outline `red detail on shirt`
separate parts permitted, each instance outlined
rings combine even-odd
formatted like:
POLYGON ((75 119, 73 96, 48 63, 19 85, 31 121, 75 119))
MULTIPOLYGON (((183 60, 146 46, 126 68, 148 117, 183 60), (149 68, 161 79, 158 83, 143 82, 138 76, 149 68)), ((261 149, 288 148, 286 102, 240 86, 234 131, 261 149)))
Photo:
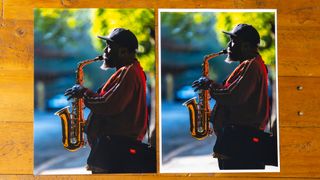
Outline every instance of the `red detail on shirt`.
POLYGON ((257 143, 261 140, 259 138, 255 137, 253 137, 252 140, 253 142, 257 143))
POLYGON ((136 155, 136 149, 130 148, 129 150, 130 154, 134 155, 135 153, 136 155))

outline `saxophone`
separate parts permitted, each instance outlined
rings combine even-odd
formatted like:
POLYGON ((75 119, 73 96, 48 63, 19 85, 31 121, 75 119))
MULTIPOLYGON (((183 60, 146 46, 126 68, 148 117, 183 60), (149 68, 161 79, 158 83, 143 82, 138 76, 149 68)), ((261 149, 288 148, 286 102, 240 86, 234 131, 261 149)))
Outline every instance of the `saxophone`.
MULTIPOLYGON (((199 140, 202 140, 206 138, 212 131, 210 128, 210 123, 209 125, 210 117, 210 108, 209 101, 210 99, 209 90, 199 90, 198 97, 198 102, 197 104, 196 97, 190 99, 183 103, 183 105, 187 107, 189 111, 190 121, 190 132, 193 137, 199 140)), ((209 60, 216 57, 227 53, 226 49, 219 52, 207 55, 204 57, 202 67, 202 76, 207 77, 208 77, 209 73, 209 60)))
MULTIPOLYGON (((64 146, 64 148, 68 150, 73 152, 76 151, 86 144, 84 142, 84 128, 85 122, 83 114, 84 105, 83 104, 83 98, 74 98, 72 102, 71 113, 69 110, 69 106, 67 106, 59 110, 54 114, 57 115, 61 118, 62 130, 62 142, 64 146)), ((83 85, 83 77, 84 79, 83 67, 93 62, 103 60, 102 56, 95 57, 97 58, 82 61, 78 63, 76 74, 76 84, 83 85)))

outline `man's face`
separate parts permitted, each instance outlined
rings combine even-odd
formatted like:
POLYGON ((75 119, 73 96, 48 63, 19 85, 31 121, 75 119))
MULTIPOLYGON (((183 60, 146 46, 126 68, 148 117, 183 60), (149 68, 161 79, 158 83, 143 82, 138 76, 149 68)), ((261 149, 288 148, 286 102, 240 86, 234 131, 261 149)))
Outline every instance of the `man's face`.
POLYGON ((227 49, 228 53, 228 55, 227 60, 230 61, 239 61, 242 57, 242 42, 240 40, 235 37, 230 37, 230 41, 229 41, 227 49))
POLYGON ((104 50, 104 52, 103 57, 105 61, 103 65, 103 68, 112 68, 116 67, 118 59, 119 59, 118 55, 120 54, 118 53, 119 47, 115 44, 107 44, 104 50))

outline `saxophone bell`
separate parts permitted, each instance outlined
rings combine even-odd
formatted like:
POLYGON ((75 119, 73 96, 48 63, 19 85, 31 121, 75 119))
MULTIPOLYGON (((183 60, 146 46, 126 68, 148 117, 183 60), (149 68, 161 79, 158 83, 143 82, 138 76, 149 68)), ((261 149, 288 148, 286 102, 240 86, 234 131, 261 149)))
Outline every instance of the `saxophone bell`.
POLYGON ((77 150, 84 145, 83 137, 76 135, 81 131, 80 126, 77 126, 73 120, 73 116, 70 112, 69 110, 69 106, 67 106, 59 110, 55 113, 53 114, 59 116, 61 120, 62 132, 62 142, 65 149, 72 152, 77 150))

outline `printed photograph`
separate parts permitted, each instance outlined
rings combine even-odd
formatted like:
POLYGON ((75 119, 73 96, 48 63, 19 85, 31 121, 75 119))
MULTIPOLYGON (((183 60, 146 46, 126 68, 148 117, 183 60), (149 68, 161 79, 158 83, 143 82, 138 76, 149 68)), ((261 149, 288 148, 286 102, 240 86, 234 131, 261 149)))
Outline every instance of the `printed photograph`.
POLYGON ((159 9, 159 101, 160 173, 200 173, 223 172, 280 172, 279 151, 279 130, 277 62, 277 31, 276 10, 270 9, 262 10, 182 9, 159 9))
POLYGON ((156 85, 155 78, 155 25, 153 9, 73 9, 39 8, 34 10, 34 174, 38 175, 49 174, 94 174, 117 173, 157 173, 156 153, 155 100, 156 85))

